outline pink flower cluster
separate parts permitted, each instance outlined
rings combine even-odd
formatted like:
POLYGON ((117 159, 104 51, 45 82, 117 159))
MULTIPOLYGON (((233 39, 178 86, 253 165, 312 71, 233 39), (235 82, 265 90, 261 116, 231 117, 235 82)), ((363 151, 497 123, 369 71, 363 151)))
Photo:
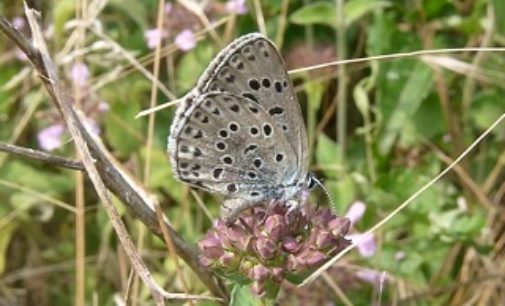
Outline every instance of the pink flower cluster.
POLYGON ((258 207, 246 213, 231 226, 227 226, 224 221, 218 220, 215 225, 198 244, 201 253, 200 260, 202 264, 225 275, 234 276, 238 275, 253 282, 252 287, 255 294, 260 295, 276 292, 284 279, 291 279, 299 277, 323 264, 330 258, 349 245, 349 241, 344 238, 350 227, 349 219, 336 216, 327 208, 314 211, 311 205, 305 205, 301 210, 288 213, 286 207, 278 205, 268 210, 258 207))

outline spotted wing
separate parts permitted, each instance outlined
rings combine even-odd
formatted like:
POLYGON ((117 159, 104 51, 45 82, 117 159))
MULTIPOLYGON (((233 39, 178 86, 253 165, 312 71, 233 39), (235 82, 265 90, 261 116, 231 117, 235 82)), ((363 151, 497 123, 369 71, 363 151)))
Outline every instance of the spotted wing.
POLYGON ((286 132, 275 124, 275 120, 262 105, 248 99, 226 92, 221 93, 216 92, 199 95, 185 111, 178 114, 169 139, 169 150, 174 173, 178 179, 191 185, 212 191, 254 202, 258 202, 269 197, 269 190, 297 174, 296 153, 285 136, 286 132))
POLYGON ((260 104, 275 123, 277 128, 284 130, 285 137, 295 153, 297 174, 297 178, 304 178, 307 172, 307 160, 308 148, 305 124, 300 109, 291 81, 288 76, 285 65, 274 44, 261 34, 253 33, 237 39, 220 52, 212 62, 200 79, 195 90, 198 94, 211 92, 222 91, 245 97, 260 104))

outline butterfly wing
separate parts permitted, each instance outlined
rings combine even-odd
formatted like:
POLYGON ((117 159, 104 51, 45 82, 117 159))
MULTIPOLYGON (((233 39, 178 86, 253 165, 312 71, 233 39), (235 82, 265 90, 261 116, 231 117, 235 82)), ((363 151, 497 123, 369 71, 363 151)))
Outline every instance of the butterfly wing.
POLYGON ((307 172, 307 160, 308 148, 306 130, 300 107, 285 65, 274 44, 261 34, 253 33, 238 38, 219 53, 211 63, 200 79, 195 90, 199 93, 222 91, 245 97, 261 105, 276 124, 277 128, 284 131, 283 135, 296 153, 296 169, 298 169, 297 178, 302 180, 307 172))
POLYGON ((191 101, 185 111, 178 114, 177 121, 173 126, 169 140, 169 149, 174 173, 178 179, 193 186, 252 202, 257 202, 273 197, 274 187, 282 183, 298 174, 296 153, 281 127, 277 126, 275 120, 262 105, 249 99, 226 92, 213 92, 200 95, 191 101))

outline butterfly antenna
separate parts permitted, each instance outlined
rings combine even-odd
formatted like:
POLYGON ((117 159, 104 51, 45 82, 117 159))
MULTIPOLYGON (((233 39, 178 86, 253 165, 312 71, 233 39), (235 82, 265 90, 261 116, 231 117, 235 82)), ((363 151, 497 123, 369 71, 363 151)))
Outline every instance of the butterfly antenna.
POLYGON ((328 198, 331 208, 334 212, 334 213, 338 213, 336 211, 336 206, 334 201, 329 191, 325 186, 319 179, 314 176, 312 178, 316 183, 318 185, 321 187, 328 198))

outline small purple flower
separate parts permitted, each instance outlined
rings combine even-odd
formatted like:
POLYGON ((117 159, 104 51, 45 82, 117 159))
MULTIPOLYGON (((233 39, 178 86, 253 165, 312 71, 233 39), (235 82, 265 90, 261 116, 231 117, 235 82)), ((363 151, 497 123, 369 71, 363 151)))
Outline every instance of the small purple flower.
POLYGON ((353 241, 361 241, 357 246, 359 252, 361 256, 366 257, 370 257, 374 255, 376 253, 377 247, 374 236, 373 234, 369 234, 365 236, 365 234, 357 233, 349 235, 348 234, 347 238, 352 240, 353 241), (363 239, 365 240, 360 240, 363 239))
POLYGON ((315 234, 315 240, 314 242, 315 246, 318 250, 322 250, 327 248, 333 245, 334 244, 333 237, 330 233, 331 232, 321 230, 321 231, 314 232, 315 234))
POLYGON ((272 269, 272 274, 273 280, 279 283, 281 283, 284 278, 285 274, 285 272, 284 268, 278 267, 276 267, 272 269))
POLYGON ((24 52, 18 48, 16 48, 14 52, 16 58, 22 61, 26 61, 28 58, 24 52))
POLYGON ((70 79, 78 86, 82 87, 86 85, 90 74, 88 67, 84 63, 78 62, 72 66, 70 74, 70 79))
POLYGON ((274 240, 270 238, 266 237, 259 237, 255 242, 255 249, 258 254, 261 258, 266 260, 270 259, 275 256, 277 250, 277 246, 274 240))
POLYGON ((174 42, 177 47, 183 51, 188 51, 192 49, 196 46, 196 40, 194 34, 191 30, 187 29, 179 33, 176 37, 174 42))
POLYGON ((282 249, 287 252, 291 253, 295 253, 298 250, 299 246, 298 242, 293 237, 289 236, 285 237, 284 237, 282 241, 282 249))
POLYGON ((108 102, 104 101, 100 101, 98 105, 98 111, 102 113, 105 113, 109 111, 110 110, 110 106, 108 102))
POLYGON ((162 39, 167 37, 167 32, 163 30, 161 30, 157 28, 147 30, 144 34, 144 35, 146 39, 148 48, 153 49, 155 48, 161 43, 162 39))
POLYGON ((356 272, 355 274, 358 278, 371 284, 376 287, 380 287, 381 283, 383 283, 387 279, 385 273, 374 270, 367 269, 363 269, 356 272))
POLYGON ((350 219, 351 223, 354 224, 361 219, 364 214, 366 210, 366 206, 363 202, 359 201, 357 201, 352 204, 351 205, 347 212, 345 216, 346 218, 350 219))
POLYGON ((54 124, 45 128, 38 133, 37 137, 39 145, 41 148, 47 151, 52 151, 61 146, 61 138, 65 130, 64 126, 61 124, 54 124))
POLYGON ((310 268, 314 268, 319 266, 323 263, 325 262, 328 257, 324 254, 321 252, 317 251, 313 251, 309 253, 308 253, 305 258, 307 266, 310 268))
POLYGON ((328 223, 328 226, 331 233, 334 238, 339 238, 343 236, 344 234, 349 232, 351 221, 347 218, 339 217, 335 216, 335 217, 331 219, 328 223))
POLYGON ((239 262, 239 258, 232 252, 225 252, 219 259, 219 261, 220 265, 225 266, 231 269, 235 268, 235 267, 239 262))
POLYGON ((261 282, 265 280, 269 277, 271 273, 270 272, 265 266, 261 264, 257 264, 250 270, 249 275, 251 279, 261 282))
POLYGON ((288 271, 293 272, 297 272, 305 270, 307 268, 305 262, 301 256, 297 256, 293 254, 289 254, 291 255, 288 255, 287 260, 286 267, 288 271))
POLYGON ((271 216, 270 216, 266 218, 264 232, 266 235, 274 240, 278 240, 281 239, 284 234, 284 220, 283 216, 276 214, 271 216))
POLYGON ((12 25, 19 30, 23 29, 25 27, 26 23, 25 19, 23 17, 17 16, 12 19, 12 25))
POLYGON ((202 251, 206 258, 213 259, 217 259, 221 257, 224 253, 220 240, 218 239, 213 235, 210 235, 205 238, 199 241, 198 244, 199 249, 202 251))
POLYGON ((270 289, 281 284, 283 280, 292 277, 303 277, 309 269, 316 268, 350 244, 344 237, 349 229, 350 223, 348 219, 333 215, 328 207, 316 211, 313 206, 306 205, 299 210, 289 213, 285 205, 280 204, 268 208, 258 207, 245 211, 231 226, 219 219, 204 240, 208 240, 210 236, 219 241, 219 259, 213 258, 208 249, 218 243, 214 241, 207 249, 205 244, 199 243, 200 256, 209 259, 201 261, 205 266, 231 277, 241 276, 252 280, 252 290, 256 295, 273 294, 278 291, 270 289))
POLYGON ((99 134, 100 136, 101 131, 100 127, 94 119, 87 117, 83 122, 83 124, 88 131, 94 135, 98 136, 99 134))
POLYGON ((247 13, 248 9, 246 5, 246 0, 228 0, 226 4, 226 8, 229 13, 234 13, 240 15, 247 13))

